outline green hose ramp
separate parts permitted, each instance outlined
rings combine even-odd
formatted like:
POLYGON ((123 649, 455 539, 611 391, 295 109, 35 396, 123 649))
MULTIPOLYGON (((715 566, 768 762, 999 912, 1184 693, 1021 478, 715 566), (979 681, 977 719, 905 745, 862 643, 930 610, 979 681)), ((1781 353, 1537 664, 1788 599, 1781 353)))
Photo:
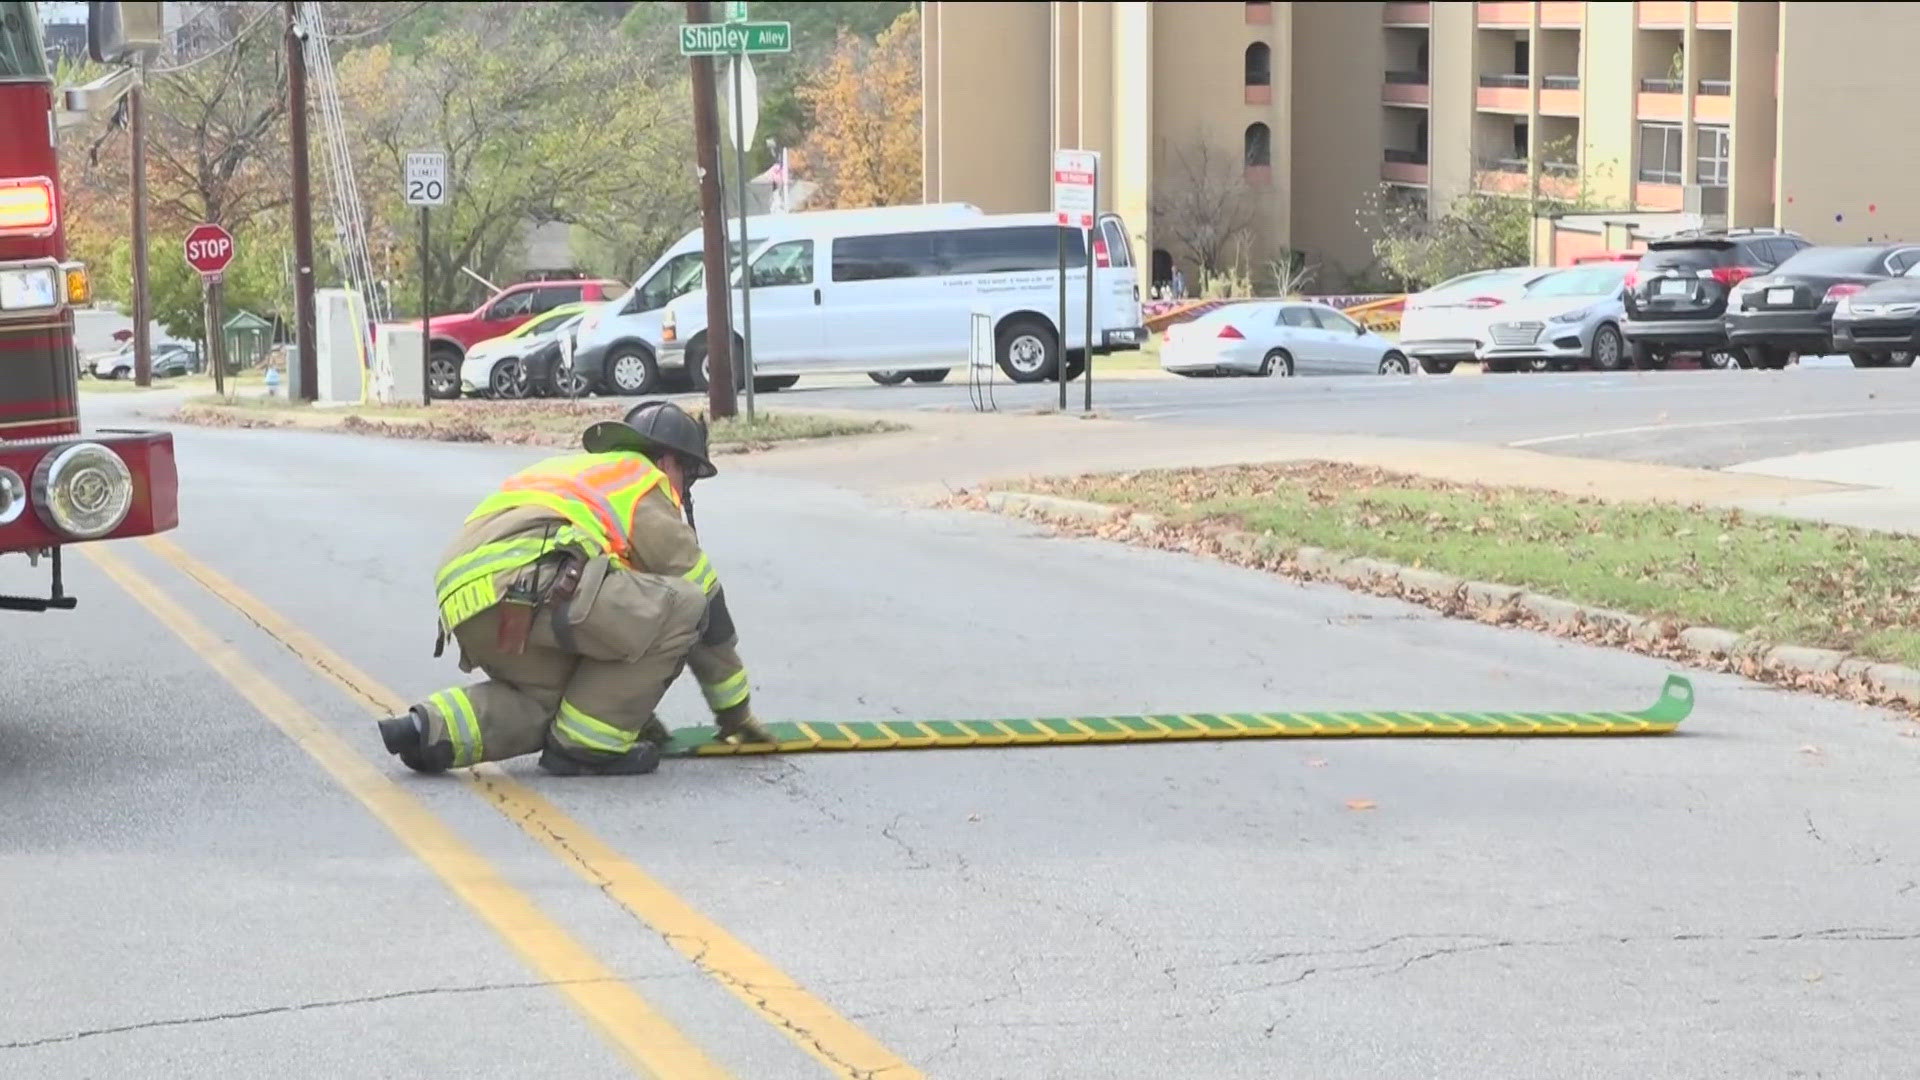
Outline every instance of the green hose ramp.
POLYGON ((1670 674, 1657 702, 1641 712, 1427 712, 1381 711, 1180 714, 945 721, 785 722, 764 725, 776 743, 735 744, 717 741, 714 726, 679 728, 662 753, 668 757, 701 757, 751 754, 1237 739, 1413 736, 1483 736, 1506 737, 1653 735, 1672 733, 1693 709, 1694 692, 1689 679, 1670 674))

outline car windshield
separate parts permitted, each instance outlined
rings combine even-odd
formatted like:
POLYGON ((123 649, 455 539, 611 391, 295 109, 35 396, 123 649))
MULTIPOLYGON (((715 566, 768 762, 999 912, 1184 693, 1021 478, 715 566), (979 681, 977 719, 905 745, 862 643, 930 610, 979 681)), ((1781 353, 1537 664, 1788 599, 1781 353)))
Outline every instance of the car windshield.
POLYGON ((1423 298, 1435 298, 1449 296, 1472 289, 1482 288, 1519 273, 1519 270, 1503 269, 1470 273, 1453 278, 1432 287, 1424 292, 1423 298))
POLYGON ((1624 265, 1606 264, 1568 270, 1550 274, 1529 286, 1525 294, 1529 298, 1600 297, 1614 294, 1622 287, 1627 271, 1624 265))
POLYGON ((523 335, 528 337, 537 336, 555 330, 576 314, 572 312, 551 312, 529 322, 523 330, 523 335))

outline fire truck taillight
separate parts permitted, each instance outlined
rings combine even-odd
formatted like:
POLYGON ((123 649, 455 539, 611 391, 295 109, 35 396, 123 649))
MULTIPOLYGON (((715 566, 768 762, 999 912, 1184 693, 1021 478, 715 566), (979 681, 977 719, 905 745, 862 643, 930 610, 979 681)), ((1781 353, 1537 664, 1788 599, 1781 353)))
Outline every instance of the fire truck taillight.
POLYGON ((54 232, 58 217, 54 185, 49 177, 0 178, 0 235, 47 235, 54 232))
POLYGON ((36 510, 47 525, 74 540, 90 540, 106 536, 124 522, 131 508, 134 491, 132 473, 124 460, 112 448, 91 441, 69 444, 45 456, 33 471, 32 495, 36 510))
POLYGON ((21 517, 27 509, 27 491, 25 483, 19 473, 10 468, 0 467, 0 526, 10 525, 21 517))

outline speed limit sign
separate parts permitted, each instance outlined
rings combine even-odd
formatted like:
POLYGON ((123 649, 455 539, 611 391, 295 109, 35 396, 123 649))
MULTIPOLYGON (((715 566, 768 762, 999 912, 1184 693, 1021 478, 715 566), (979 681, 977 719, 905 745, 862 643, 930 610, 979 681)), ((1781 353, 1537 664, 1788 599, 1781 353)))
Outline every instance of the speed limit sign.
POLYGON ((410 206, 444 206, 447 202, 446 154, 437 152, 411 152, 406 155, 404 177, 405 202, 410 206))

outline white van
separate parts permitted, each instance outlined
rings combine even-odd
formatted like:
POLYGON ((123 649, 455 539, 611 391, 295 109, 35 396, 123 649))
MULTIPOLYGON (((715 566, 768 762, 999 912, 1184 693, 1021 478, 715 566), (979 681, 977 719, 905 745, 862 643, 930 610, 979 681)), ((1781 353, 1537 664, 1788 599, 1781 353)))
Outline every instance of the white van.
MULTIPOLYGON (((662 319, 667 303, 691 292, 698 292, 704 305, 704 236, 696 226, 667 248, 627 291, 612 300, 589 311, 576 330, 574 368, 605 392, 630 395, 660 391, 666 378, 680 375, 683 350, 675 343, 670 358, 662 357, 663 336, 662 319)), ((965 202, 906 206, 752 215, 746 218, 749 252, 761 249, 771 240, 813 233, 832 223, 883 222, 890 224, 981 217, 980 207, 965 202)), ((731 284, 738 284, 738 218, 728 218, 725 223, 731 284)))
MULTIPOLYGON (((749 218, 754 372, 757 384, 778 389, 806 374, 859 371, 889 382, 903 374, 934 382, 968 361, 973 313, 982 311, 992 320, 997 364, 1015 382, 1036 382, 1060 375, 1058 248, 1064 239, 1067 255, 1066 378, 1078 377, 1086 362, 1086 245, 1083 231, 1059 227, 1051 214, 984 215, 976 210, 924 208, 769 215, 765 237, 749 218)), ((1120 218, 1110 214, 1098 218, 1094 238, 1093 355, 1139 347, 1145 341, 1133 251, 1120 218)), ((649 273, 635 289, 630 303, 609 305, 608 310, 642 309, 661 296, 656 335, 647 342, 654 371, 678 369, 692 389, 705 387, 706 296, 696 277, 683 292, 664 284, 648 294, 649 273)), ((616 357, 632 358, 599 326, 592 339, 583 331, 577 364, 584 375, 604 370, 606 386, 616 392, 636 392, 616 368, 616 357), (601 358, 586 352, 606 338, 601 358)), ((736 325, 741 321, 738 290, 730 296, 736 325)), ((666 270, 673 256, 664 256, 657 269, 666 270)))

